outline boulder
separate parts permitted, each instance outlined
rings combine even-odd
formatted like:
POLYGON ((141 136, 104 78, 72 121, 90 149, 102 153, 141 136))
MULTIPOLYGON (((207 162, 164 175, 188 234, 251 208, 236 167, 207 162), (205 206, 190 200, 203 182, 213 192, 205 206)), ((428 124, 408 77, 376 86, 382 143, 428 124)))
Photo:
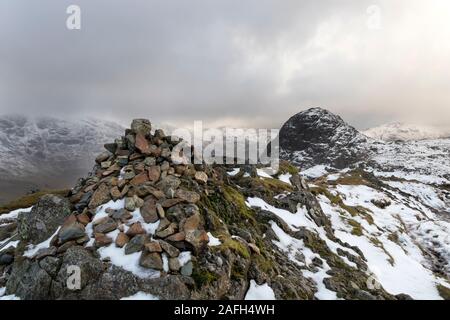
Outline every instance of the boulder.
POLYGON ((33 244, 38 244, 48 239, 55 233, 57 229, 71 213, 71 206, 69 200, 53 195, 44 195, 38 202, 29 213, 22 212, 18 214, 17 227, 18 233, 21 239, 29 242, 33 244))

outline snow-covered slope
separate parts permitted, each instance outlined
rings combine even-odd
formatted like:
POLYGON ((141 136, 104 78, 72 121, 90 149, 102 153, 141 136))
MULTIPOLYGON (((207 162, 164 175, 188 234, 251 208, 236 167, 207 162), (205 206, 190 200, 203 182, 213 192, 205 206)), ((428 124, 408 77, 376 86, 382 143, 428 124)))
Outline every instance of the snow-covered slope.
MULTIPOLYGON (((394 126, 389 136, 382 130, 372 130, 372 136, 394 141, 385 141, 369 138, 355 142, 354 136, 345 137, 337 144, 333 142, 335 131, 330 134, 328 120, 330 116, 322 112, 326 121, 319 120, 313 125, 314 131, 322 132, 315 137, 320 139, 315 142, 327 146, 321 150, 307 147, 296 149, 281 142, 281 148, 285 151, 290 148, 291 152, 284 152, 283 156, 287 159, 294 160, 301 169, 301 174, 308 178, 317 195, 323 211, 332 222, 336 237, 360 249, 374 278, 390 293, 395 294, 402 292, 419 299, 436 299, 449 293, 450 281, 450 139, 444 138, 431 140, 432 135, 428 132, 417 130, 397 130, 402 126, 394 126), (354 154, 365 149, 365 157, 348 158, 347 167, 337 166, 333 158, 335 153, 354 154), (324 130, 319 130, 324 122, 324 130), (311 159, 319 160, 314 163, 311 159)), ((309 123, 310 110, 298 115, 307 115, 306 120, 301 116, 296 118, 298 123, 309 123)), ((298 135, 302 141, 305 134, 294 130, 290 134, 291 141, 298 135)), ((345 127, 339 119, 335 122, 341 127, 345 127)), ((303 126, 302 130, 310 130, 303 126)))
POLYGON ((49 117, 34 118, 15 115, 0 116, 0 172, 2 179, 0 186, 4 197, 8 190, 13 191, 13 195, 23 194, 31 188, 56 187, 73 184, 80 175, 90 169, 92 161, 104 143, 111 140, 123 131, 122 127, 115 123, 97 119, 67 120, 49 117))
POLYGON ((437 139, 441 138, 450 137, 450 131, 439 128, 427 126, 422 126, 418 125, 395 122, 395 123, 386 124, 363 131, 363 134, 371 138, 376 139, 387 141, 407 141, 420 140, 437 139))

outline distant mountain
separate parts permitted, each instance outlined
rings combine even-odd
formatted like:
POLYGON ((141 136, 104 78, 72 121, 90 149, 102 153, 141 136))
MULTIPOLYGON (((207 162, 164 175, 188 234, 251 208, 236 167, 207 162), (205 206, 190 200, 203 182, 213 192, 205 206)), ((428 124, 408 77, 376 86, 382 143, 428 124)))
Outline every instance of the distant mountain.
POLYGON ((427 126, 423 126, 411 124, 397 122, 383 125, 369 129, 362 132, 367 136, 376 139, 387 141, 404 141, 423 140, 427 140, 443 138, 450 137, 450 131, 434 127, 427 126))
POLYGON ((40 188, 58 188, 72 185, 80 175, 89 170, 92 165, 92 161, 105 142, 109 142, 120 134, 123 130, 122 126, 115 123, 98 119, 65 120, 52 117, 41 117, 35 118, 16 115, 0 116, 0 173, 2 177, 0 184, 1 193, 0 202, 12 197, 25 193, 31 189, 40 188))
POLYGON ((359 159, 364 158, 367 151, 364 149, 367 138, 357 130, 343 121, 342 118, 322 108, 312 108, 301 112, 291 117, 282 127, 280 131, 280 140, 281 156, 297 164, 304 166, 310 166, 318 164, 327 164, 337 168, 343 168, 359 159))

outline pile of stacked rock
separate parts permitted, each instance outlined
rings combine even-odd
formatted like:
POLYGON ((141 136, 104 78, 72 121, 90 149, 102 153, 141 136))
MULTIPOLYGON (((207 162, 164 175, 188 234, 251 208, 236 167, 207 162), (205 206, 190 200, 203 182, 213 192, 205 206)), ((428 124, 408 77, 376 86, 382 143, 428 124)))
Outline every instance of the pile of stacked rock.
POLYGON ((206 165, 178 164, 171 160, 173 148, 180 142, 174 137, 166 136, 162 130, 157 130, 152 134, 150 120, 138 119, 132 122, 131 129, 127 129, 124 136, 105 146, 106 151, 97 157, 94 169, 88 177, 80 180, 72 192, 70 199, 76 211, 66 218, 65 222, 51 242, 52 246, 40 255, 54 254, 54 252, 63 252, 74 245, 92 246, 96 248, 112 245, 125 249, 125 255, 141 252, 139 263, 141 267, 163 271, 163 254, 168 258, 169 272, 187 275, 192 274, 192 262, 182 266, 178 257, 184 251, 199 253, 209 241, 197 204, 207 187, 210 170, 206 165), (107 205, 116 203, 123 200, 123 208, 107 205), (95 217, 100 211, 104 212, 101 218, 95 217), (149 226, 155 227, 152 233, 148 232, 149 226), (133 219, 136 214, 140 214, 140 219, 133 219))

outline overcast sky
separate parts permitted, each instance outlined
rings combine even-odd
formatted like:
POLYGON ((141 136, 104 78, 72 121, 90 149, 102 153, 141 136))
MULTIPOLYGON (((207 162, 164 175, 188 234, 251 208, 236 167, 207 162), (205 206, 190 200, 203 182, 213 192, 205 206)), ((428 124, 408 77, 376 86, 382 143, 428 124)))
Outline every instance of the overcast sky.
POLYGON ((360 129, 387 122, 398 121, 434 123, 450 126, 450 1, 446 0, 328 0, 181 0, 143 1, 131 0, 38 0, 1 0, 0 5, 0 113, 21 113, 62 116, 100 116, 126 123, 133 117, 143 117, 174 124, 188 124, 195 120, 203 120, 209 125, 253 126, 271 128, 278 127, 293 114, 310 107, 321 106, 339 114, 360 129), (81 7, 81 30, 67 30, 66 25, 66 9, 72 3, 81 7))

